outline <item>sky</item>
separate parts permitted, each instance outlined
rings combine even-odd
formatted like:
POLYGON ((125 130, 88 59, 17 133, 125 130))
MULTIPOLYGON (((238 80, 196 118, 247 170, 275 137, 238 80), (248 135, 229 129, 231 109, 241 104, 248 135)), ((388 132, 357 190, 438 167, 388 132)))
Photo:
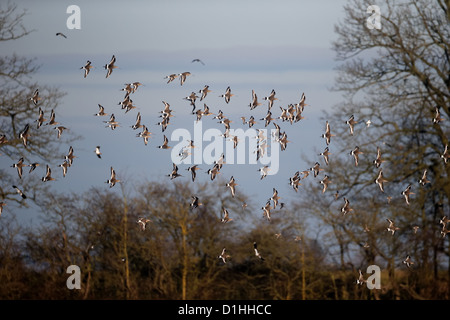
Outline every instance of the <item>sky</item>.
MULTIPOLYGON (((290 142, 285 151, 279 151, 279 171, 261 180, 259 170, 261 164, 227 164, 221 171, 222 180, 208 183, 222 183, 234 176, 238 184, 236 192, 243 192, 249 196, 256 215, 262 214, 261 208, 272 194, 272 189, 277 188, 282 202, 288 203, 299 196, 289 185, 289 179, 296 171, 308 169, 315 163, 304 163, 303 157, 313 158, 327 146, 321 136, 325 129, 324 112, 343 100, 339 93, 330 90, 334 83, 337 63, 331 45, 336 38, 333 26, 343 18, 345 1, 236 1, 15 1, 19 11, 27 9, 23 23, 33 33, 19 40, 2 43, 1 55, 17 54, 35 59, 40 68, 33 78, 39 84, 57 88, 66 93, 57 109, 56 119, 81 139, 72 143, 76 157, 65 178, 58 167, 68 149, 63 147, 61 161, 50 164, 57 180, 49 182, 51 188, 60 192, 84 192, 93 187, 108 189, 109 170, 112 165, 119 177, 131 188, 146 180, 171 181, 167 176, 172 168, 171 150, 158 149, 165 133, 172 147, 180 142, 171 140, 172 131, 185 128, 194 138, 195 119, 188 101, 182 99, 208 85, 211 91, 204 101, 196 103, 200 109, 205 102, 214 114, 221 110, 232 122, 231 129, 246 128, 239 117, 253 115, 258 122, 254 128, 274 129, 272 124, 265 128, 261 120, 267 113, 267 102, 261 99, 275 89, 277 99, 271 111, 274 117, 280 116, 280 109, 299 102, 302 94, 306 95, 305 119, 292 125, 276 121, 287 134, 290 142), (131 96, 137 108, 125 113, 118 104, 124 96, 124 84, 136 81, 144 84, 131 96), (142 121, 154 135, 147 146, 136 135, 140 130, 131 129, 138 111, 142 114, 142 121), (167 101, 175 112, 167 131, 161 133, 159 113, 164 107, 162 101, 167 101), (93 117, 98 110, 98 104, 104 105, 106 113, 115 114, 121 126, 114 130, 105 127, 104 121, 108 117, 93 117), (68 29, 66 21, 72 19, 66 8, 76 4, 80 10, 80 29, 68 29), (183 86, 176 80, 168 84, 164 76, 185 71, 192 72, 183 86), (110 61, 113 54, 117 58, 117 67, 108 79, 102 66, 110 61), (263 104, 252 111, 248 107, 253 89, 263 104), (83 70, 79 69, 88 60, 92 61, 93 68, 87 78, 83 78, 83 70), (227 105, 221 96, 229 85, 234 95, 227 105), (94 152, 96 145, 101 145, 102 159, 98 159, 94 152), (56 36, 57 31, 64 33, 68 38, 56 36), (199 58, 205 63, 191 62, 199 58)), ((202 140, 208 129, 217 128, 223 132, 224 126, 209 116, 202 119, 202 129, 196 139, 203 142, 202 153, 210 142, 202 140)), ((33 208, 17 210, 23 218, 33 222, 42 213, 33 208)), ((199 181, 209 181, 209 176, 204 174, 212 165, 200 162, 199 181)), ((184 170, 192 164, 179 164, 181 179, 189 179, 189 172, 184 170)), ((0 166, 12 165, 0 159, 0 166)))

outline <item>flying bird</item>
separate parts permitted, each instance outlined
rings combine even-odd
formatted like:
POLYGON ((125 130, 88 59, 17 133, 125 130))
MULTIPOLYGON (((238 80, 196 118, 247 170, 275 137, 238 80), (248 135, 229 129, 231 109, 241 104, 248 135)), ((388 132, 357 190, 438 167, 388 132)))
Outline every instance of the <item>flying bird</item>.
POLYGON ((39 116, 37 120, 35 120, 37 123, 37 129, 39 129, 45 121, 46 121, 48 120, 44 118, 44 112, 41 108, 40 106, 39 108, 39 116))
POLYGON ((254 116, 251 116, 247 122, 247 123, 249 126, 250 129, 253 125, 257 123, 254 118, 254 116))
POLYGON ((145 231, 148 223, 152 221, 151 220, 147 218, 142 217, 138 217, 140 218, 137 221, 137 222, 139 225, 142 231, 145 231))
POLYGON ((138 112, 136 118, 135 124, 130 127, 134 130, 136 130, 143 127, 143 125, 141 123, 142 118, 140 112, 138 112))
POLYGON ((95 151, 96 154, 99 159, 101 159, 101 156, 102 154, 100 150, 100 146, 96 146, 95 151))
POLYGON ((354 158, 355 167, 356 166, 358 166, 359 160, 359 155, 363 153, 357 145, 350 153, 354 158))
POLYGON ((23 162, 24 160, 24 158, 22 157, 18 160, 19 161, 10 166, 17 169, 17 172, 20 179, 22 179, 23 167, 26 166, 23 162))
POLYGON ((443 225, 444 229, 450 221, 450 218, 446 217, 448 216, 444 216, 440 219, 439 223, 443 225))
POLYGON ((329 166, 329 154, 332 154, 329 151, 329 147, 327 146, 324 150, 323 152, 319 153, 319 155, 323 156, 324 160, 327 166, 328 164, 329 166))
POLYGON ((259 258, 262 261, 266 260, 261 256, 261 255, 257 248, 257 243, 255 242, 254 241, 253 245, 255 256, 259 258))
POLYGON ((252 110, 256 108, 258 106, 262 104, 263 103, 258 102, 258 99, 256 94, 254 90, 252 90, 252 100, 250 104, 249 103, 250 110, 252 110))
MULTIPOLYGON (((212 91, 210 89, 209 91, 209 86, 207 85, 205 85, 203 89, 199 90, 199 93, 201 93, 200 101, 201 101, 206 98, 207 94, 212 91)), ((206 103, 205 106, 206 108, 206 103)))
POLYGON ((365 280, 361 270, 359 268, 359 276, 356 282, 358 285, 362 285, 367 282, 366 278, 365 280))
POLYGON ((443 154, 440 156, 444 161, 445 164, 447 164, 449 159, 450 159, 450 153, 448 149, 448 144, 446 144, 445 147, 443 154))
POLYGON ((410 255, 407 255, 405 259, 401 262, 404 264, 409 268, 411 268, 411 267, 414 263, 411 259, 410 255))
POLYGON ((272 108, 273 104, 274 101, 279 99, 275 97, 275 95, 276 93, 274 89, 272 89, 271 94, 268 96, 263 98, 263 100, 267 100, 268 102, 268 110, 270 110, 272 108))
POLYGON ((108 115, 108 114, 104 112, 104 107, 102 105, 98 104, 99 109, 98 113, 94 114, 94 116, 104 116, 108 115))
POLYGON ((272 91, 269 96, 263 98, 263 100, 265 100, 269 101, 268 106, 269 111, 271 108, 272 110, 273 102, 276 100, 278 100, 278 98, 275 98, 275 95, 276 93, 274 89, 272 89, 272 91))
POLYGON ((59 140, 64 130, 67 130, 67 128, 63 126, 58 126, 53 129, 57 130, 57 137, 59 140))
POLYGON ((384 161, 386 161, 381 158, 381 150, 379 146, 377 146, 377 156, 375 160, 374 159, 373 164, 377 167, 375 168, 379 168, 384 161))
POLYGON ((358 123, 358 122, 354 120, 354 115, 351 115, 351 116, 345 123, 349 126, 350 130, 350 134, 353 135, 354 133, 354 125, 358 123))
POLYGON ((330 184, 331 182, 331 181, 328 175, 325 175, 323 179, 319 183, 323 185, 322 193, 325 193, 326 189, 327 190, 329 182, 330 184))
POLYGON ((195 92, 190 92, 192 93, 188 96, 182 99, 190 101, 190 104, 193 108, 191 112, 192 114, 196 114, 194 112, 196 107, 195 104, 197 98, 199 98, 196 94, 195 92))
POLYGON ((26 199, 27 197, 23 191, 19 188, 16 186, 14 185, 12 187, 17 190, 15 191, 23 198, 21 199, 26 199))
POLYGON ((231 93, 231 89, 229 85, 226 90, 225 94, 220 95, 219 97, 223 97, 224 98, 226 103, 228 104, 229 103, 232 96, 233 96, 235 95, 231 93))
MULTIPOLYGON (((313 167, 309 169, 309 170, 313 172, 313 176, 316 177, 319 175, 320 171, 325 170, 322 168, 320 168, 320 163, 318 162, 316 162, 313 167)), ((302 179, 306 178, 309 173, 304 171, 302 173, 306 174, 305 175, 302 179)))
POLYGON ((400 228, 395 226, 395 225, 394 221, 388 218, 386 219, 389 223, 389 226, 387 227, 387 231, 391 232, 392 235, 394 235, 395 231, 399 230, 400 228))
POLYGON ((271 215, 270 211, 272 208, 270 204, 270 198, 266 203, 266 205, 260 208, 263 210, 263 217, 265 217, 270 223, 271 218, 270 213, 271 215))
POLYGON ((191 62, 191 63, 198 62, 202 64, 203 65, 205 65, 203 61, 197 58, 195 60, 194 58, 191 62))
POLYGON ((325 133, 320 136, 326 139, 326 144, 329 145, 331 141, 331 137, 336 136, 333 134, 331 134, 330 126, 328 121, 326 121, 326 129, 325 133))
POLYGON ((235 196, 235 188, 237 184, 235 181, 234 177, 232 176, 229 181, 230 182, 226 183, 226 187, 229 187, 231 192, 232 197, 234 198, 235 196))
POLYGON ((268 174, 269 169, 270 171, 270 167, 266 165, 265 166, 257 170, 260 171, 261 175, 261 179, 260 177, 261 180, 267 176, 268 174))
POLYGON ((342 208, 341 207, 341 212, 342 212, 344 216, 354 210, 350 206, 350 204, 348 199, 344 197, 344 204, 342 208))
POLYGON ((44 182, 56 180, 51 176, 51 169, 48 164, 46 167, 46 175, 40 179, 44 182))
POLYGON ((46 124, 47 125, 56 125, 60 123, 56 121, 55 118, 56 116, 54 111, 52 108, 51 112, 50 119, 46 124))
POLYGON ((36 166, 37 168, 40 164, 35 162, 35 163, 30 164, 28 165, 30 168, 29 173, 30 173, 36 169, 36 166))
POLYGON ((203 203, 199 202, 199 198, 196 196, 191 196, 191 200, 190 207, 193 208, 197 208, 199 206, 203 205, 203 203))
POLYGON ((108 124, 108 125, 104 127, 106 128, 110 127, 112 131, 113 130, 120 126, 118 121, 116 121, 116 117, 113 112, 111 114, 108 121, 103 121, 103 122, 108 124))
POLYGON ((105 182, 108 183, 110 188, 112 188, 117 183, 122 181, 116 178, 116 173, 112 166, 110 168, 110 173, 111 171, 110 178, 105 182))
POLYGON ((147 145, 148 145, 148 139, 151 137, 152 133, 148 130, 147 126, 143 125, 143 129, 139 134, 138 132, 137 137, 139 137, 143 138, 144 144, 147 145))
POLYGON ((289 183, 293 188, 297 193, 298 191, 298 186, 301 185, 300 181, 301 179, 299 171, 297 171, 293 176, 289 178, 289 183))
POLYGON ((375 182, 379 187, 382 192, 384 192, 384 183, 388 181, 383 176, 383 171, 381 167, 379 170, 379 172, 377 178, 376 177, 375 182))
POLYGON ((167 75, 164 79, 168 79, 167 83, 169 83, 176 79, 179 75, 180 74, 169 74, 171 75, 167 75))
POLYGON ((232 221, 233 219, 229 217, 229 213, 227 209, 226 208, 222 208, 222 216, 221 221, 222 223, 226 223, 232 221))
POLYGON ((57 31, 56 36, 60 36, 64 38, 66 38, 68 37, 64 34, 60 32, 58 32, 57 31))
POLYGON ((410 195, 415 193, 411 192, 411 184, 409 184, 405 190, 401 193, 404 197, 407 205, 411 204, 410 203, 409 201, 410 199, 410 195))
POLYGON ((276 119, 272 118, 272 114, 271 111, 268 111, 265 117, 259 120, 264 120, 265 122, 265 127, 267 127, 273 119, 274 120, 276 119))
POLYGON ((278 192, 276 188, 273 188, 273 193, 270 199, 271 200, 272 200, 274 204, 273 209, 275 209, 278 204, 279 200, 281 197, 278 196, 278 192))
POLYGON ((181 87, 185 82, 188 75, 189 76, 192 74, 189 72, 184 72, 177 75, 180 77, 180 83, 181 87))
POLYGON ((74 150, 72 146, 70 146, 69 149, 68 153, 64 158, 68 163, 70 167, 73 163, 73 159, 77 157, 74 154, 74 150))
POLYGON ((191 178, 194 183, 196 176, 196 170, 201 169, 196 165, 192 166, 191 166, 186 169, 186 170, 191 172, 191 178))
POLYGON ((70 166, 68 162, 66 161, 68 160, 64 160, 64 162, 62 164, 58 165, 58 166, 62 168, 63 172, 63 177, 65 177, 67 173, 68 167, 70 166))
POLYGON ((84 78, 86 78, 89 73, 91 68, 93 68, 92 64, 91 66, 91 61, 87 60, 86 64, 83 66, 79 68, 84 70, 84 78))
POLYGON ((212 169, 208 169, 208 171, 206 173, 210 175, 210 179, 213 180, 216 178, 217 174, 221 173, 220 172, 221 165, 217 163, 213 166, 213 168, 212 169))
POLYGON ((22 140, 23 144, 25 148, 27 147, 29 134, 28 132, 29 130, 29 124, 26 124, 24 128, 19 134, 19 136, 22 140))
POLYGON ((306 99, 305 93, 303 92, 301 96, 301 98, 298 104, 297 105, 300 111, 300 113, 303 112, 305 106, 309 105, 305 103, 306 99))
POLYGON ((111 74, 115 68, 117 68, 118 67, 114 64, 116 63, 116 59, 115 55, 113 55, 110 62, 104 65, 104 69, 107 70, 106 78, 108 78, 111 74))
POLYGON ((174 162, 173 164, 173 168, 171 173, 166 176, 169 176, 171 180, 172 180, 182 175, 178 173, 178 168, 176 164, 174 162))
POLYGON ((218 257, 218 258, 222 260, 224 264, 227 262, 225 261, 231 257, 231 256, 226 253, 226 248, 223 248, 222 252, 221 253, 218 257))
POLYGON ((418 181, 420 185, 425 186, 426 184, 431 182, 431 181, 427 179, 427 169, 424 169, 421 179, 418 180, 420 181, 418 181))
POLYGON ((34 106, 35 104, 36 106, 41 99, 41 97, 39 95, 39 89, 35 89, 35 90, 32 97, 29 98, 29 100, 33 102, 34 106))
POLYGON ((159 146, 158 147, 158 148, 163 149, 168 149, 172 147, 168 145, 168 139, 165 134, 164 137, 163 144, 159 146))
POLYGON ((445 119, 441 117, 441 114, 438 107, 435 107, 435 115, 433 119, 433 123, 437 124, 445 120, 445 119))
POLYGON ((450 233, 450 230, 449 230, 444 227, 440 230, 442 231, 440 232, 443 238, 445 238, 448 233, 450 233))

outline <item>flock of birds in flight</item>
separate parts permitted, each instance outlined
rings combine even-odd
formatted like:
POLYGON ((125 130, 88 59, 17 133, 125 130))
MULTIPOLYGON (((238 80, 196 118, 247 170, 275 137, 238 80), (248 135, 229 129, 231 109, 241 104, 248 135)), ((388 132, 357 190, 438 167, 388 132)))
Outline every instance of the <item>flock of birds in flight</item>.
MULTIPOLYGON (((286 109, 280 106, 281 115, 274 118, 271 110, 276 100, 276 93, 273 89, 263 100, 268 101, 268 108, 266 116, 261 118, 266 128, 271 122, 277 131, 272 137, 280 144, 281 150, 285 150, 289 141, 286 132, 281 132, 281 127, 274 121, 279 120, 292 124, 303 119, 302 113, 306 104, 306 95, 302 93, 299 103, 289 104, 286 109)), ((67 128, 59 124, 55 119, 55 112, 51 111, 50 118, 46 119, 43 111, 38 104, 42 101, 37 88, 29 99, 38 109, 38 117, 36 121, 36 131, 43 125, 54 126, 58 140, 67 128)), ((198 93, 193 92, 184 99, 190 102, 192 109, 192 114, 196 116, 196 121, 200 121, 202 117, 213 115, 205 102, 203 108, 196 108, 197 99, 202 102, 211 91, 206 84, 198 93)), ((302 180, 306 178, 311 172, 315 179, 323 169, 318 161, 312 167, 303 171, 297 171, 289 180, 289 184, 297 192, 302 180)), ((119 104, 126 113, 136 108, 131 97, 142 84, 138 82, 126 83, 121 90, 125 92, 125 97, 119 104)), ((384 183, 389 181, 384 178, 382 165, 383 161, 381 148, 377 146, 377 156, 372 162, 379 171, 375 182, 379 188, 384 194, 384 183)), ((231 122, 220 109, 218 114, 212 117, 224 125, 225 131, 222 136, 233 140, 235 149, 239 141, 236 136, 230 134, 231 122)), ((280 198, 277 190, 273 187, 273 194, 262 208, 264 218, 271 221, 271 211, 277 208, 280 198)), ((133 130, 142 129, 136 136, 143 139, 146 146, 152 134, 146 125, 142 124, 141 113, 137 112, 135 125, 131 126, 133 130)), ((325 131, 322 135, 326 142, 326 148, 319 155, 324 157, 325 165, 329 165, 329 146, 334 135, 331 133, 330 124, 326 120, 325 131)), ((163 101, 164 106, 160 116, 162 120, 158 123, 164 133, 170 123, 170 119, 173 115, 169 103, 163 101)), ((267 138, 262 130, 257 129, 257 159, 264 156, 268 146, 267 138)), ((64 157, 64 162, 58 166, 62 168, 64 178, 76 157, 71 145, 68 152, 64 157)), ((22 179, 23 167, 30 167, 29 174, 35 170, 39 163, 25 164, 22 156, 18 161, 11 166, 17 170, 18 177, 22 179)), ((223 153, 220 158, 214 162, 214 166, 206 171, 211 180, 215 179, 225 162, 223 153)), ((167 85, 179 77, 181 87, 192 73, 189 72, 171 74, 166 76, 167 85)), ((106 78, 109 78, 116 67, 116 58, 113 54, 111 61, 103 66, 106 71, 106 78)), ((110 175, 106 182, 111 188, 121 181, 116 175, 114 168, 110 166, 110 175)), ((30 124, 26 124, 19 136, 26 149, 28 144, 30 124)), ((112 112, 108 121, 103 121, 112 131, 121 125, 112 112)), ((249 105, 251 111, 262 105, 253 89, 249 105)), ((225 187, 229 188, 232 197, 235 198, 237 182, 232 175, 225 187)), ((347 198, 343 197, 344 203, 340 210, 344 216, 354 211, 347 198)), ((359 156, 363 153, 357 145, 350 153, 354 160, 354 165, 359 166, 359 156)), ((449 231, 447 227, 449 219, 445 215, 440 221, 442 225, 441 233, 444 238, 449 231)), ((140 216, 137 222, 142 231, 146 230, 147 225, 152 219, 140 216)), ((229 85, 224 94, 220 95, 228 105, 234 95, 229 85)), ((171 172, 167 175, 171 180, 182 176, 178 171, 178 166, 173 163, 171 172)), ((412 186, 410 183, 401 194, 409 206, 412 186)), ((361 122, 355 121, 353 114, 346 122, 350 130, 350 134, 354 136, 354 126, 361 122)), ((195 147, 192 140, 180 153, 182 160, 190 154, 189 150, 195 147)), ((326 173, 319 183, 323 186, 322 193, 325 193, 331 180, 326 173)), ((54 180, 51 169, 47 164, 45 174, 41 180, 45 182, 54 180)), ((225 223, 232 221, 226 208, 222 208, 220 222, 225 223)), ((253 115, 248 119, 241 117, 242 123, 250 128, 257 123, 253 115)), ((93 66, 89 60, 80 69, 84 71, 84 78, 88 77, 93 66)), ((386 230, 393 234, 399 229, 391 219, 386 219, 388 223, 386 230)), ((194 209, 202 205, 198 197, 193 194, 189 208, 194 209)), ((446 165, 450 157, 450 152, 447 144, 441 157, 446 165)), ((191 178, 194 183, 196 178, 197 164, 185 169, 191 173, 191 178)), ((225 263, 230 256, 224 247, 218 258, 225 263)), ((419 183, 422 187, 430 182, 427 178, 427 170, 425 169, 419 183)), ((98 104, 99 110, 94 116, 104 117, 108 115, 102 105, 98 104)), ((159 149, 170 149, 169 142, 165 134, 159 149)), ((266 166, 259 169, 262 180, 266 177, 270 168, 266 166)), ((253 245, 254 255, 264 261, 255 241, 253 245)), ((438 123, 444 120, 436 107, 436 112, 433 122, 438 123)), ((12 185, 24 200, 27 196, 19 187, 12 185)), ((413 263, 409 254, 403 262, 410 268, 413 263)), ((0 144, 8 143, 7 137, 3 133, 0 137, 0 144)), ((102 156, 100 146, 96 146, 95 153, 98 158, 102 156)), ((364 281, 361 271, 357 283, 361 285, 364 281)), ((201 59, 195 59, 191 61, 205 65, 201 59)), ((5 204, 3 200, 0 204, 0 215, 5 204)), ((371 120, 365 121, 367 127, 371 126, 371 120)), ((295 242, 302 239, 298 236, 294 236, 295 242)), ((339 197, 338 190, 335 195, 336 201, 339 197)), ((284 208, 284 203, 280 203, 280 209, 284 208)), ((57 36, 67 37, 60 32, 57 36)), ((414 226, 414 232, 417 232, 418 226, 414 226)), ((282 234, 275 234, 278 239, 282 234)), ((242 203, 244 210, 247 205, 242 203)), ((388 202, 392 198, 388 196, 388 202)), ((369 231, 366 226, 365 231, 369 231)))
MULTIPOLYGON (((282 151, 286 149, 288 141, 286 132, 281 132, 279 125, 272 121, 279 119, 288 121, 292 124, 301 120, 306 98, 303 93, 299 103, 290 105, 285 109, 281 108, 281 116, 273 119, 271 109, 276 98, 276 93, 273 89, 271 94, 264 98, 268 103, 268 113, 263 119, 266 128, 272 122, 276 129, 276 140, 280 143, 282 151)), ((43 126, 53 126, 57 133, 58 140, 67 128, 56 121, 55 110, 51 110, 49 119, 45 119, 45 113, 39 104, 43 102, 38 89, 27 99, 39 110, 36 121, 36 131, 43 126)), ((193 108, 192 112, 196 117, 196 121, 200 121, 204 117, 214 114, 209 111, 209 107, 204 103, 204 108, 196 110, 196 100, 203 101, 211 90, 206 84, 203 89, 199 90, 200 97, 194 91, 184 99, 189 101, 193 108)), ((136 108, 131 97, 143 83, 137 82, 127 83, 121 90, 125 92, 125 96, 119 104, 126 113, 136 108)), ((138 111, 135 124, 130 127, 134 130, 143 129, 135 136, 143 139, 146 146, 152 134, 146 125, 142 124, 141 115, 138 111)), ((235 148, 240 140, 230 134, 230 130, 232 121, 224 115, 223 111, 219 110, 218 114, 213 117, 225 126, 224 138, 232 138, 235 148)), ((277 189, 273 188, 273 194, 262 209, 264 217, 270 222, 271 216, 271 210, 277 208, 279 198, 277 189)), ((98 104, 98 112, 93 115, 99 117, 109 116, 109 120, 103 121, 109 129, 114 130, 120 126, 114 113, 108 114, 102 105, 98 104)), ((37 162, 25 164, 24 156, 10 166, 16 169, 20 181, 23 176, 24 168, 29 167, 29 175, 41 164, 37 162)), ((262 130, 258 129, 257 142, 257 160, 265 155, 268 146, 268 141, 262 130)), ((169 103, 163 101, 164 107, 159 116, 163 119, 158 123, 164 132, 170 123, 170 119, 173 115, 169 103)), ((57 166, 62 168, 63 177, 65 177, 75 158, 74 150, 71 145, 68 152, 64 157, 64 161, 57 166)), ((211 180, 215 180, 225 162, 223 152, 221 157, 214 162, 214 166, 206 171, 211 180)), ((28 122, 18 135, 26 150, 28 146, 31 126, 28 122)), ((177 74, 170 74, 164 78, 170 83, 179 77, 181 87, 191 72, 184 72, 177 74)), ((115 54, 110 61, 102 67, 106 70, 106 78, 110 77, 113 71, 117 68, 115 54)), ((109 178, 105 181, 111 188, 122 181, 116 176, 115 170, 111 165, 109 178)), ((235 197, 237 184, 233 176, 225 186, 230 189, 231 197, 235 197)), ((252 89, 252 98, 249 106, 251 111, 262 104, 252 89)), ((41 178, 42 182, 54 181, 51 168, 47 163, 45 175, 41 178)), ((183 148, 179 155, 183 159, 190 154, 189 149, 195 148, 192 139, 187 146, 183 148)), ((234 95, 229 86, 221 96, 228 105, 234 95)), ((87 78, 92 68, 92 62, 88 60, 80 69, 84 72, 83 77, 87 78)), ((151 220, 145 217, 140 217, 137 221, 142 231, 146 230, 148 224, 151 220)), ((241 117, 242 123, 251 129, 257 122, 252 115, 247 121, 245 117, 241 117)), ((178 172, 178 166, 173 162, 172 171, 167 175, 171 180, 181 176, 178 172)), ((226 208, 222 208, 221 223, 227 223, 232 221, 226 208)), ((194 209, 202 205, 197 196, 191 196, 190 208, 194 209)), ((199 168, 196 164, 185 169, 190 172, 192 181, 196 180, 196 172, 199 168)), ((261 179, 265 179, 270 169, 267 165, 258 170, 261 174, 261 179)), ((13 187, 23 200, 28 197, 23 190, 14 184, 13 187)), ((170 149, 168 138, 164 135, 163 142, 158 148, 163 149, 170 149)), ((102 158, 101 146, 96 146, 95 153, 98 158, 102 158)), ((258 244, 254 243, 253 248, 257 257, 264 260, 257 249, 258 244)), ((7 135, 0 135, 0 143, 8 143, 7 135)), ((225 247, 219 257, 226 263, 225 247)), ((195 59, 191 61, 204 65, 203 60, 195 59)), ((3 200, 0 204, 0 215, 5 204, 3 200)), ((242 206, 244 210, 248 205, 244 202, 242 206)), ((63 34, 59 33, 56 35, 66 38, 63 34)), ((279 207, 283 209, 284 203, 280 203, 279 207)), ((297 236, 296 241, 301 240, 297 236)))
MULTIPOLYGON (((384 184, 390 181, 384 177, 382 165, 386 160, 382 157, 381 147, 377 146, 377 151, 376 156, 372 163, 378 170, 378 172, 374 182, 379 188, 382 193, 385 193, 384 184)), ((331 131, 328 121, 326 121, 326 128, 325 132, 322 136, 326 141, 327 148, 320 154, 324 159, 327 166, 329 163, 329 146, 334 135, 331 131)), ((352 136, 355 134, 354 129, 355 125, 364 121, 367 128, 373 123, 369 120, 356 121, 353 114, 345 122, 349 127, 349 132, 352 136)), ((441 225, 440 233, 444 239, 450 231, 447 227, 450 220, 447 216, 443 216, 438 223, 441 225)), ((404 199, 405 203, 409 206, 411 201, 410 196, 415 194, 412 190, 411 182, 400 194, 404 199)), ((359 165, 359 156, 365 153, 357 146, 348 153, 353 157, 355 167, 359 165)), ((344 203, 340 210, 343 216, 354 211, 350 204, 349 198, 343 197, 344 203)), ((395 232, 401 228, 395 224, 394 219, 386 218, 388 225, 385 230, 390 232, 393 237, 395 232)), ((420 179, 418 179, 418 184, 423 187, 431 182, 427 177, 427 169, 424 169, 420 179)), ((432 120, 432 124, 437 124, 445 120, 441 115, 438 107, 436 107, 434 116, 432 120)), ((446 166, 450 158, 450 152, 445 144, 444 150, 440 157, 446 166)), ((328 185, 331 181, 329 176, 325 174, 325 176, 320 182, 323 186, 322 193, 326 191, 328 185)), ((408 253, 402 262, 409 268, 412 268, 413 262, 410 255, 408 253)), ((317 161, 312 169, 314 173, 315 178, 322 169, 317 161)), ((360 269, 359 276, 356 283, 361 285, 367 282, 364 278, 360 269)), ((414 234, 416 234, 419 228, 418 224, 412 227, 414 234)), ((363 232, 370 232, 370 228, 366 225, 363 232)), ((335 199, 340 198, 338 189, 335 194, 335 199)), ((392 195, 386 197, 389 204, 392 199, 392 195)), ((369 247, 367 242, 363 244, 364 249, 369 247)), ((302 172, 307 176, 309 171, 302 172)), ((295 175, 298 177, 298 173, 295 175)))

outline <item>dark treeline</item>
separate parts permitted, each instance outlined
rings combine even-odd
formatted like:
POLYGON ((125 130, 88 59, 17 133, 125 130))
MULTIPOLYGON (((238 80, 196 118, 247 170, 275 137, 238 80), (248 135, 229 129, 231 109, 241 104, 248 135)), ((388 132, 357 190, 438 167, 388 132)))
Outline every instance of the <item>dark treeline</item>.
MULTIPOLYGON (((203 204, 196 208, 190 206, 192 190, 188 183, 177 183, 169 185, 154 183, 145 184, 132 194, 123 187, 121 192, 93 189, 86 193, 67 196, 48 196, 47 202, 41 204, 46 217, 42 225, 30 227, 18 226, 13 215, 3 215, 0 231, 0 299, 384 299, 398 298, 403 299, 418 298, 418 292, 429 294, 421 297, 435 299, 448 298, 448 273, 438 266, 437 275, 442 281, 439 286, 437 281, 419 281, 427 270, 422 268, 421 272, 410 271, 405 265, 396 267, 394 279, 401 289, 392 286, 392 275, 381 265, 381 289, 371 289, 357 284, 358 272, 350 263, 343 266, 329 258, 333 253, 326 240, 306 237, 306 216, 295 206, 273 210, 271 222, 263 218, 259 210, 249 207, 243 208, 244 195, 234 198, 228 195, 214 198, 214 194, 222 194, 207 184, 197 186, 195 194, 203 204), (66 271, 71 264, 80 267, 81 289, 67 288, 67 280, 72 275, 66 271), (221 211, 224 206, 233 220, 226 223, 221 222, 221 211), (141 217, 150 219, 144 231, 138 221, 141 217), (224 263, 219 257, 224 247, 229 256, 224 263), (263 261, 255 255, 253 247, 255 241, 263 261)), ((365 272, 371 258, 360 259, 364 277, 371 276, 365 272)))

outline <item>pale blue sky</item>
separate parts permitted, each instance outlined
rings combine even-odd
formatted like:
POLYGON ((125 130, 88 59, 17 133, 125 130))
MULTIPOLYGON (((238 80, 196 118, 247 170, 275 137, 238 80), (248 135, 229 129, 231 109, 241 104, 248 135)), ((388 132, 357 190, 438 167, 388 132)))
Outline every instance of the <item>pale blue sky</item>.
MULTIPOLYGON (((2 54, 15 53, 29 57, 36 57, 42 69, 32 78, 44 85, 55 86, 67 93, 58 109, 57 117, 61 123, 83 138, 73 144, 77 158, 64 179, 57 162, 50 164, 58 181, 50 182, 55 190, 83 192, 92 187, 109 188, 104 182, 109 178, 109 167, 114 166, 118 176, 126 177, 128 188, 142 180, 169 179, 163 176, 171 171, 170 151, 157 149, 162 142, 163 135, 157 123, 163 100, 170 103, 174 111, 174 117, 166 133, 169 137, 174 128, 185 128, 193 133, 194 116, 190 114, 191 108, 183 98, 207 84, 212 91, 205 100, 214 114, 220 109, 234 121, 232 128, 245 127, 240 124, 240 115, 254 115, 256 119, 264 117, 267 110, 266 103, 250 112, 251 89, 255 90, 261 99, 275 89, 279 99, 272 109, 273 115, 279 117, 280 108, 298 102, 303 91, 306 95, 308 105, 304 112, 305 119, 292 125, 278 121, 291 142, 286 150, 280 153, 280 169, 278 174, 259 181, 258 165, 229 165, 222 168, 222 178, 227 181, 233 174, 239 185, 237 192, 241 190, 253 197, 254 215, 262 215, 261 208, 271 195, 273 186, 278 189, 283 202, 288 202, 298 196, 287 183, 295 171, 309 169, 314 163, 303 163, 301 155, 321 152, 326 145, 320 137, 325 126, 320 119, 324 110, 328 110, 341 99, 338 93, 328 91, 334 82, 336 64, 330 43, 335 39, 334 26, 343 16, 344 1, 323 1, 37 1, 16 1, 19 10, 26 7, 28 14, 23 21, 27 28, 37 30, 25 38, 2 44, 2 54), (131 97, 138 108, 125 114, 117 104, 124 97, 121 89, 126 82, 141 81, 144 85, 131 97), (154 136, 147 147, 131 128, 138 111, 154 136), (123 126, 113 131, 104 127, 103 120, 92 115, 98 111, 97 103, 102 104, 108 113, 114 113, 123 126), (81 8, 81 30, 68 30, 66 8, 73 3, 81 8), (182 87, 177 80, 169 84, 163 79, 166 75, 186 71, 193 73, 182 87), (107 80, 102 66, 108 62, 114 53, 119 67, 107 80), (235 95, 227 106, 220 96, 228 85, 235 95), (91 60, 94 68, 85 80, 80 68, 87 60, 91 60), (95 145, 102 145, 103 159, 97 159, 94 153, 95 145), (206 64, 190 63, 193 58, 200 58, 206 64), (55 36, 56 31, 67 35, 67 39, 55 36)), ((223 125, 207 117, 203 123, 204 128, 216 127, 223 131, 223 125)), ((186 164, 179 167, 187 180, 186 164)), ((199 173, 201 181, 209 179, 206 174, 199 173)), ((200 165, 205 173, 210 166, 200 165)), ((0 160, 0 166, 12 165, 0 160)), ((23 215, 36 215, 29 210, 23 215)))

